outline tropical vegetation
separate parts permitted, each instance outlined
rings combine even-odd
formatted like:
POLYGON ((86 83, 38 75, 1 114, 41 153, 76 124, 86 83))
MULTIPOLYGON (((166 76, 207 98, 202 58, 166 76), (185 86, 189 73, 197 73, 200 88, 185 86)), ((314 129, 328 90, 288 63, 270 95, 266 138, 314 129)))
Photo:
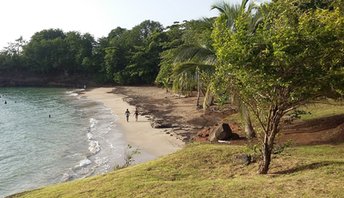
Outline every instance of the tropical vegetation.
MULTIPOLYGON (((219 11, 219 17, 178 22, 164 28, 159 22, 147 20, 129 30, 119 27, 112 30, 107 36, 96 40, 90 33, 64 32, 59 29, 43 30, 34 34, 28 42, 19 37, 0 52, 0 73, 23 73, 27 75, 40 76, 58 75, 66 77, 85 76, 91 81, 103 84, 129 85, 156 84, 172 91, 187 95, 195 91, 204 98, 203 108, 207 109, 211 104, 225 105, 231 102, 242 114, 249 132, 248 138, 256 136, 261 140, 261 163, 259 169, 260 174, 268 174, 275 142, 275 137, 279 133, 283 116, 293 111, 300 106, 321 98, 343 99, 344 93, 344 0, 274 0, 260 4, 247 0, 243 0, 240 5, 232 5, 225 2, 214 4, 212 8, 219 11), (251 119, 257 123, 253 126, 251 119)), ((195 106, 200 107, 200 99, 195 106)))

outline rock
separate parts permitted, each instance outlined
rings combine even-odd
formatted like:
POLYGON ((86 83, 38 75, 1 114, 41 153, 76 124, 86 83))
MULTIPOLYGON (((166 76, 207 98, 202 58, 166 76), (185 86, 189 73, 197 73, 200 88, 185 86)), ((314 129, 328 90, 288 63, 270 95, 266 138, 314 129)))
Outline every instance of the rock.
POLYGON ((240 136, 236 133, 231 133, 230 136, 230 140, 239 140, 240 138, 240 136))
POLYGON ((152 128, 172 128, 172 124, 165 121, 164 119, 160 118, 155 118, 151 123, 152 128))
POLYGON ((235 155, 233 160, 237 163, 240 164, 248 165, 252 162, 252 158, 251 155, 245 154, 237 154, 239 155, 235 155))
POLYGON ((224 124, 220 125, 217 127, 212 131, 211 132, 209 136, 209 141, 213 142, 217 142, 219 140, 229 140, 231 136, 232 132, 232 131, 228 123, 222 123, 224 124))

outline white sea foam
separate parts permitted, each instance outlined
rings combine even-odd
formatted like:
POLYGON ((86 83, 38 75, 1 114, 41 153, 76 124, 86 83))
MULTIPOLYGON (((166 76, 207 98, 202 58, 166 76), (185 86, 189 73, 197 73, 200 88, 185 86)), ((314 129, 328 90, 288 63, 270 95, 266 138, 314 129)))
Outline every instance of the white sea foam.
POLYGON ((94 154, 98 153, 101 149, 101 148, 98 141, 92 140, 89 142, 89 151, 93 154, 94 154))
POLYGON ((86 158, 86 159, 80 161, 79 163, 79 167, 84 167, 89 165, 93 162, 92 161, 86 158))
POLYGON ((88 140, 93 140, 93 134, 89 132, 88 134, 87 132, 87 136, 88 140))
POLYGON ((90 118, 90 125, 91 123, 90 127, 92 128, 96 127, 95 126, 98 122, 96 119, 92 118, 90 118))
POLYGON ((74 96, 75 97, 79 95, 76 91, 66 91, 66 94, 69 96, 74 96))

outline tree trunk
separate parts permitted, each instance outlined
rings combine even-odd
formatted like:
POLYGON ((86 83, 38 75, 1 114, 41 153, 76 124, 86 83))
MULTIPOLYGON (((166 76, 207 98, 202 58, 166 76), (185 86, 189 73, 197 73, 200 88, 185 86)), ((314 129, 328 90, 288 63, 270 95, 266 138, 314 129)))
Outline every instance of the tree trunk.
POLYGON ((206 93, 204 97, 203 104, 203 109, 204 111, 208 109, 208 107, 212 105, 213 103, 213 98, 214 98, 212 94, 211 93, 210 88, 210 84, 207 88, 206 93))
POLYGON ((262 154, 263 160, 260 165, 259 170, 259 174, 267 174, 269 169, 269 167, 271 160, 272 149, 272 145, 269 145, 264 139, 263 149, 262 154))
POLYGON ((251 139, 256 137, 256 132, 255 132, 253 127, 252 124, 250 117, 248 116, 247 120, 246 118, 245 121, 245 133, 247 134, 247 138, 251 139))
POLYGON ((256 137, 256 132, 254 130, 250 117, 250 115, 245 105, 246 104, 244 104, 240 101, 239 101, 240 103, 241 113, 245 123, 245 133, 247 134, 247 138, 250 139, 256 137))
POLYGON ((198 67, 196 71, 197 83, 197 101, 196 108, 198 109, 200 105, 199 106, 200 98, 200 87, 199 76, 198 67))
POLYGON ((271 157, 273 149, 275 137, 276 135, 279 131, 279 124, 284 111, 283 109, 278 109, 278 105, 270 109, 269 122, 268 123, 267 129, 265 132, 263 145, 262 152, 262 161, 259 168, 259 173, 262 174, 267 174, 269 169, 269 166, 271 161, 271 157))

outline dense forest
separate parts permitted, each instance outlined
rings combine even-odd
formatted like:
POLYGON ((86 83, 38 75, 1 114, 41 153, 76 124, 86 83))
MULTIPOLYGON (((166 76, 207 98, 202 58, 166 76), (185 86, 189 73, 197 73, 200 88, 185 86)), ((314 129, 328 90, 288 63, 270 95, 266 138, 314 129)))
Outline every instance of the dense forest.
POLYGON ((262 162, 258 171, 263 174, 268 173, 275 138, 280 129, 281 118, 303 104, 321 97, 342 98, 344 93, 344 0, 273 0, 267 3, 257 5, 253 1, 243 0, 240 5, 233 5, 223 2, 215 4, 211 8, 219 11, 219 17, 177 22, 165 28, 159 22, 145 21, 129 30, 119 27, 112 30, 106 37, 95 40, 89 33, 81 34, 77 32, 64 32, 58 29, 43 30, 34 34, 28 42, 20 38, 10 44, 0 53, 0 73, 11 75, 18 73, 36 76, 55 76, 71 78, 77 76, 90 82, 126 85, 154 84, 186 94, 194 90, 204 94, 203 109, 215 102, 219 105, 230 102, 239 107, 245 121, 249 139, 258 136, 262 141, 261 148, 262 162), (253 127, 251 121, 252 115, 259 124, 253 127))
MULTIPOLYGON (((203 36, 205 29, 208 36, 202 40, 210 40, 211 24, 210 20, 204 19, 207 23, 201 20, 178 22, 170 26, 165 28, 158 22, 151 21, 147 20, 129 30, 119 27, 112 30, 107 37, 100 38, 97 40, 89 33, 82 34, 74 31, 68 32, 64 32, 60 29, 51 29, 43 30, 34 34, 28 42, 20 38, 10 43, 0 52, 0 71, 7 74, 22 73, 33 76, 58 76, 64 78, 76 76, 87 77, 89 81, 101 84, 140 85, 154 84, 161 67, 168 70, 172 68, 173 60, 172 49, 176 49, 188 43, 197 43, 203 36), (201 27, 204 23, 208 27, 201 27)), ((161 74, 158 83, 164 79, 161 74)))

